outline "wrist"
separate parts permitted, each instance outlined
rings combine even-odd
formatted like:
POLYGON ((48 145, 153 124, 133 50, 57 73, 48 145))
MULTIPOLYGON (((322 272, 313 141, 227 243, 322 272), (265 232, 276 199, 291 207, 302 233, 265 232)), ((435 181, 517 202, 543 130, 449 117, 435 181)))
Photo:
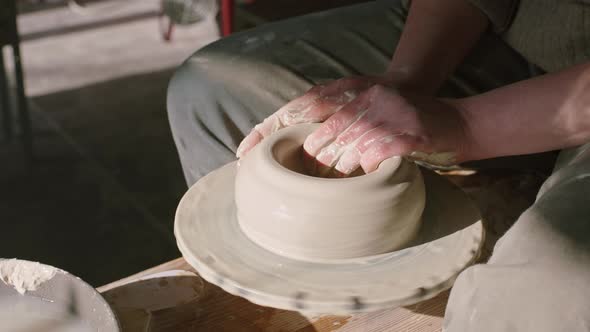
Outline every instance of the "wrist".
POLYGON ((434 96, 439 87, 436 79, 432 79, 433 75, 430 75, 410 65, 396 65, 392 64, 388 68, 383 77, 389 82, 389 85, 397 88, 411 91, 415 91, 423 95, 434 96))
POLYGON ((486 133, 476 130, 478 120, 478 114, 474 112, 467 98, 448 99, 446 98, 441 100, 455 111, 459 120, 460 126, 457 145, 458 153, 458 161, 463 162, 488 158, 489 157, 483 154, 484 149, 478 137, 478 136, 486 133))

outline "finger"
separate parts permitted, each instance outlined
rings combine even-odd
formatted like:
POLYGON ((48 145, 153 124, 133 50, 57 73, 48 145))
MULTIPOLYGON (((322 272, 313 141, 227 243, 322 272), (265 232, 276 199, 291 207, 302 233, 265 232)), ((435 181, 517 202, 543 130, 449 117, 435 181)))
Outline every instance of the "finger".
POLYGON ((319 85, 312 88, 302 96, 299 97, 287 103, 270 116, 265 119, 259 124, 255 126, 254 130, 260 134, 263 138, 272 134, 278 130, 291 124, 308 122, 306 115, 309 109, 319 97, 320 93, 324 86, 319 85))
POLYGON ((368 111, 369 101, 363 93, 360 96, 344 106, 342 109, 331 116, 317 129, 307 137, 304 143, 304 148, 311 156, 317 156, 321 149, 325 147, 336 139, 336 137, 357 121, 368 111))
POLYGON ((361 156, 360 165, 367 174, 377 169, 381 162, 389 158, 396 156, 403 156, 420 149, 421 144, 418 138, 405 134, 393 135, 385 136, 376 140, 361 156))
POLYGON ((376 127, 367 131, 345 150, 336 163, 335 170, 340 173, 346 175, 352 174, 354 172, 360 167, 360 162, 362 154, 367 150, 370 145, 378 139, 386 136, 390 136, 392 132, 381 126, 376 127))
POLYGON ((367 116, 368 112, 366 112, 340 134, 329 144, 320 150, 316 158, 320 163, 331 167, 335 166, 338 161, 345 152, 352 149, 355 144, 362 136, 379 127, 380 123, 367 116))
POLYGON ((243 156, 264 138, 283 128, 297 124, 306 123, 314 123, 321 122, 340 109, 345 104, 356 96, 356 94, 347 90, 347 96, 319 98, 317 91, 311 91, 311 93, 307 94, 288 103, 255 127, 242 141, 239 146, 236 154, 239 158, 243 156))
POLYGON ((318 85, 310 89, 303 95, 287 103, 276 112, 281 121, 287 126, 302 123, 310 123, 323 121, 336 111, 335 108, 340 107, 356 97, 358 93, 354 88, 346 89, 347 85, 342 86, 334 83, 327 85, 318 85))
POLYGON ((306 113, 306 112, 315 101, 320 98, 321 92, 325 87, 320 85, 313 87, 301 96, 294 99, 290 101, 278 109, 275 113, 280 117, 285 114, 287 119, 289 114, 294 114, 300 112, 306 113))
POLYGON ((303 123, 314 123, 323 121, 336 112, 342 107, 356 98, 359 94, 373 84, 365 80, 361 80, 355 77, 338 80, 326 85, 317 86, 311 89, 301 97, 294 100, 283 107, 277 112, 281 122, 287 126, 303 123))
POLYGON ((238 147, 236 153, 237 158, 241 158, 244 156, 255 146, 263 139, 263 137, 259 132, 254 129, 241 141, 241 142, 238 147))
POLYGON ((280 120, 275 113, 263 120, 263 122, 255 126, 252 130, 242 141, 238 147, 236 154, 238 158, 242 157, 248 152, 264 138, 284 127, 280 120))
MULTIPOLYGON (((236 154, 238 158, 241 158, 264 138, 283 128, 294 125, 304 123, 314 123, 321 122, 340 109, 345 102, 342 100, 326 99, 319 99, 311 100, 315 97, 311 95, 301 97, 289 103, 267 118, 261 123, 255 126, 253 130, 243 139, 238 148, 236 154)), ((343 100, 348 101, 352 97, 351 95, 343 100)))
POLYGON ((345 175, 351 174, 355 171, 360 168, 360 160, 362 155, 356 147, 351 148, 346 150, 342 155, 335 166, 335 170, 345 175))
POLYGON ((309 90, 302 96, 290 101, 261 123, 256 126, 242 141, 237 150, 236 155, 239 159, 248 152, 264 138, 285 127, 303 123, 315 123, 324 121, 342 107, 355 98, 362 89, 366 89, 371 84, 354 78, 345 78, 326 85, 316 85, 309 90))
POLYGON ((332 82, 326 85, 324 89, 322 89, 322 96, 333 95, 338 95, 343 93, 348 90, 354 90, 361 91, 367 89, 375 83, 365 78, 353 77, 345 77, 332 82))
POLYGON ((302 123, 315 123, 324 121, 346 104, 356 97, 356 92, 347 91, 346 95, 325 97, 320 97, 306 104, 301 103, 295 106, 284 107, 276 113, 281 121, 285 126, 290 126, 302 123))

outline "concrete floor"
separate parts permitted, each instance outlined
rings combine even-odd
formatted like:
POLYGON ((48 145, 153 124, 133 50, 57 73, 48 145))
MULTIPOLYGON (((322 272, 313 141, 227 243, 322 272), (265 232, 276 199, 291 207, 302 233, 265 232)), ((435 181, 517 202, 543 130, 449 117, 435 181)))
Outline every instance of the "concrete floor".
MULTIPOLYGON (((22 47, 27 89, 34 121, 35 161, 31 170, 25 169, 18 141, 0 143, 0 257, 15 257, 38 261, 57 266, 77 275, 96 286, 106 283, 178 256, 172 230, 174 209, 186 188, 168 125, 165 107, 166 86, 173 70, 194 51, 219 37, 215 21, 210 21, 176 30, 172 44, 164 42, 160 38, 157 18, 145 18, 79 31, 68 31, 50 36, 39 36, 38 32, 77 24, 85 19, 64 7, 23 15, 19 19, 19 27, 24 40, 22 47)), ((157 7, 157 0, 145 0, 138 8, 126 10, 145 11, 157 7)), ((97 20, 95 15, 86 20, 97 20)), ((99 14, 108 17, 109 12, 99 14)))

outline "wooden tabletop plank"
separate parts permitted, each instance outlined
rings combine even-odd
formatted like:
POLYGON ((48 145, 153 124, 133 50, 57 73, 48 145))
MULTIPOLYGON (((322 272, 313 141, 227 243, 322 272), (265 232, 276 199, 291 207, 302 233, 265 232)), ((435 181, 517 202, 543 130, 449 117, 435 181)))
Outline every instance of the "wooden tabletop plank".
MULTIPOLYGON (((196 276, 194 281, 202 288, 203 295, 189 305, 199 314, 194 316, 189 331, 296 331, 300 332, 309 331, 358 331, 377 332, 396 331, 419 332, 430 332, 441 331, 441 327, 447 296, 446 292, 434 298, 412 306, 392 309, 371 313, 348 316, 319 315, 315 316, 305 316, 297 312, 283 310, 260 306, 241 298, 232 295, 196 276)), ((182 257, 104 286, 97 288, 109 301, 113 298, 112 294, 117 293, 132 296, 126 288, 144 278, 157 273, 174 270, 182 270, 197 273, 182 257)), ((126 320, 132 315, 140 319, 141 315, 137 316, 137 311, 118 307, 114 300, 111 304, 119 316, 126 320)), ((141 288, 133 287, 135 292, 139 292, 141 288)), ((180 312, 186 309, 186 305, 182 305, 180 312)), ((149 292, 146 288, 145 293, 149 292)))

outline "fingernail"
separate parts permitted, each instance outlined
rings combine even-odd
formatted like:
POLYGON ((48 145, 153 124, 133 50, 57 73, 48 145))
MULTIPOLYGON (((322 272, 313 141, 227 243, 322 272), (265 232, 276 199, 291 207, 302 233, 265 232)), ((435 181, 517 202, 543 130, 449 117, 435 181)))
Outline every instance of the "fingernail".
POLYGON ((243 143, 246 140, 247 136, 238 147, 236 151, 236 156, 237 158, 241 158, 247 151, 246 148, 243 143))
POLYGON ((239 147, 238 148, 236 153, 236 157, 238 158, 241 158, 243 153, 241 146, 239 147))

